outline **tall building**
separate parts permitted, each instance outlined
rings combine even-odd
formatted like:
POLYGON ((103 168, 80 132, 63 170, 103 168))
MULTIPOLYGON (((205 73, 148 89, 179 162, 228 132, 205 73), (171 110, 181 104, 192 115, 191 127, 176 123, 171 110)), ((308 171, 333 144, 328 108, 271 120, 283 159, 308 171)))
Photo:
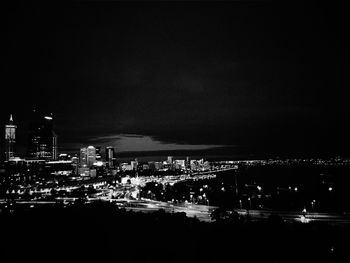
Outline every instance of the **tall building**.
POLYGON ((79 155, 80 159, 79 157, 80 161, 79 159, 80 163, 80 167, 86 167, 87 165, 87 148, 85 147, 83 148, 81 148, 80 151, 80 157, 79 155))
POLYGON ((105 152, 106 158, 105 158, 109 168, 113 168, 115 165, 115 151, 113 147, 109 146, 107 146, 105 152))
POLYGON ((73 156, 71 159, 73 168, 74 168, 74 174, 76 175, 78 174, 79 164, 79 158, 77 156, 73 156))
POLYGON ((168 156, 167 161, 168 164, 172 164, 173 162, 173 156, 168 156))
POLYGON ((53 118, 52 114, 46 115, 39 112, 35 110, 33 110, 30 124, 29 125, 28 157, 36 159, 40 159, 57 160, 57 136, 53 130, 53 118))
POLYGON ((57 160, 58 158, 57 143, 57 135, 53 130, 52 132, 52 158, 53 160, 57 160))
POLYGON ((89 167, 93 166, 93 165, 96 161, 96 148, 94 146, 90 146, 88 147, 87 148, 87 166, 89 167))
POLYGON ((185 165, 186 169, 190 169, 191 165, 190 164, 190 157, 188 156, 187 155, 185 165))
POLYGON ((15 148, 16 130, 17 126, 15 125, 14 124, 12 114, 10 116, 9 124, 5 125, 5 155, 6 161, 14 157, 15 153, 15 148))
POLYGON ((96 152, 96 161, 101 161, 102 160, 101 153, 101 148, 102 147, 98 146, 96 148, 95 146, 96 152))

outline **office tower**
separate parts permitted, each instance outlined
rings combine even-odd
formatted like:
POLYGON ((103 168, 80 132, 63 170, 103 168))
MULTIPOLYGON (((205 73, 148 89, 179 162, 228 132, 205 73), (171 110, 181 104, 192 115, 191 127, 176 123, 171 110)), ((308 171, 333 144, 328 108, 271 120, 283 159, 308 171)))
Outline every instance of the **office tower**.
POLYGON ((167 161, 168 164, 172 164, 173 162, 173 157, 172 156, 168 156, 167 161))
POLYGON ((185 166, 188 170, 191 166, 190 163, 190 158, 188 155, 186 158, 185 166))
POLYGON ((12 114, 10 116, 9 124, 5 125, 5 155, 6 161, 7 161, 14 157, 15 151, 14 146, 15 148, 16 130, 17 126, 15 125, 14 124, 12 114))
POLYGON ((73 156, 71 159, 74 173, 76 175, 78 174, 79 162, 79 158, 77 156, 73 156))
POLYGON ((102 161, 101 152, 101 147, 99 146, 94 148, 96 149, 96 161, 102 161))
POLYGON ((94 146, 90 146, 88 147, 87 148, 87 166, 89 167, 93 166, 93 165, 96 161, 96 148, 94 146))
POLYGON ((83 148, 81 148, 80 151, 80 167, 86 167, 87 165, 87 148, 85 147, 83 148))
POLYGON ((58 155, 57 148, 57 136, 55 132, 53 130, 52 133, 52 158, 53 160, 57 160, 58 155))
POLYGON ((113 168, 115 164, 115 152, 113 147, 109 146, 105 148, 107 149, 106 150, 105 152, 106 156, 105 160, 106 159, 107 164, 109 168, 113 168))
POLYGON ((57 136, 53 130, 53 118, 52 114, 46 115, 35 110, 33 110, 30 124, 29 125, 29 133, 28 152, 28 156, 32 158, 38 159, 42 159, 53 160, 57 159, 57 136))

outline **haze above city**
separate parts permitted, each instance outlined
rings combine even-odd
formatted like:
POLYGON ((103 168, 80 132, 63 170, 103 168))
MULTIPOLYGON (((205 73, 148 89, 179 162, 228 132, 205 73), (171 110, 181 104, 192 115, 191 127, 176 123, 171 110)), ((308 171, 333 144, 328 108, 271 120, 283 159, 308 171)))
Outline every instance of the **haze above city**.
POLYGON ((177 150, 195 151, 220 148, 224 154, 254 154, 258 153, 295 154, 348 154, 349 136, 349 92, 345 77, 344 41, 345 35, 345 16, 327 6, 309 8, 305 6, 292 7, 275 5, 261 1, 254 3, 238 2, 204 3, 173 2, 169 3, 79 2, 60 6, 35 6, 7 7, 7 13, 2 24, 7 32, 3 53, 5 69, 0 118, 2 126, 7 123, 11 112, 17 127, 17 146, 20 151, 26 148, 28 117, 33 108, 53 113, 60 151, 77 151, 84 145, 114 146, 118 152, 169 152, 177 150))

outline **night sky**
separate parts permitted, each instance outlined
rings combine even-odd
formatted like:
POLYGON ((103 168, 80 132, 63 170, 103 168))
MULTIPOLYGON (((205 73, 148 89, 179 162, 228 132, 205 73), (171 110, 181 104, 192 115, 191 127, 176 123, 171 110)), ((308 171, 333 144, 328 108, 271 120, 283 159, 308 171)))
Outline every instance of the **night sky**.
POLYGON ((259 154, 296 155, 349 154, 349 70, 345 42, 349 30, 346 24, 347 11, 341 6, 278 6, 265 1, 203 2, 83 2, 80 1, 62 6, 8 6, 3 9, 2 21, 3 31, 3 72, 0 109, 1 127, 7 122, 9 114, 13 113, 18 129, 18 145, 21 152, 26 146, 29 111, 34 107, 54 114, 56 131, 59 137, 60 151, 73 151, 84 145, 114 145, 119 152, 161 151, 166 155, 175 150, 200 150, 203 154, 250 155, 259 154))

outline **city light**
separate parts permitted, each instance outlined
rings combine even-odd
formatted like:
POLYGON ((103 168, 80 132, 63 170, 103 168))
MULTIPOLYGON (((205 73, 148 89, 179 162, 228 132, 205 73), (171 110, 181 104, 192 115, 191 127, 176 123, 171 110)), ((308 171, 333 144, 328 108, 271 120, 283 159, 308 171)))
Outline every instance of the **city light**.
POLYGON ((310 221, 311 220, 302 215, 300 218, 301 223, 309 223, 310 221))
MULTIPOLYGON (((269 209, 264 202, 266 200, 270 203, 275 203, 281 202, 272 195, 275 189, 280 196, 291 191, 298 192, 299 188, 292 182, 280 186, 263 188, 261 184, 242 179, 241 185, 245 186, 245 194, 234 191, 240 186, 230 184, 220 175, 226 173, 236 180, 239 173, 251 167, 269 165, 273 167, 282 165, 288 167, 291 163, 298 165, 307 162, 324 165, 325 161, 311 161, 307 159, 263 160, 217 161, 210 162, 203 159, 178 159, 168 156, 166 160, 148 161, 140 161, 136 159, 125 161, 120 161, 115 158, 116 154, 115 149, 111 146, 106 146, 105 151, 101 153, 101 147, 90 145, 79 149, 79 154, 72 154, 60 153, 57 160, 53 159, 53 152, 43 153, 43 157, 47 154, 47 158, 21 158, 16 156, 9 158, 8 163, 10 168, 23 164, 23 174, 34 175, 32 181, 25 182, 17 171, 12 174, 12 178, 17 180, 19 187, 4 189, 5 195, 17 195, 17 202, 25 197, 30 201, 49 203, 46 199, 59 200, 67 204, 78 198, 84 197, 86 201, 93 202, 98 200, 111 201, 120 207, 122 202, 133 204, 140 209, 146 209, 140 200, 146 203, 154 203, 148 208, 162 207, 169 203, 173 205, 170 209, 173 213, 174 207, 182 206, 183 211, 200 208, 203 204, 209 205, 208 193, 213 193, 212 203, 214 207, 224 200, 220 200, 218 196, 229 201, 234 209, 240 209, 244 207, 252 211, 260 210, 269 209), (35 175, 35 168, 38 164, 48 176, 41 177, 35 175), (243 203, 242 198, 246 198, 247 204, 243 203), (218 192, 225 192, 225 194, 218 195, 218 192), (77 194, 82 186, 81 194, 77 194)), ((306 218, 306 208, 303 208, 301 220, 300 213, 294 213, 293 220, 308 222, 310 218, 306 218)), ((326 178, 325 173, 321 173, 320 177, 322 184, 334 184, 326 178)), ((312 212, 315 212, 316 199, 302 201, 311 204, 312 212)), ((43 148, 52 149, 53 144, 48 146, 43 144, 43 148)), ((322 202, 317 202, 317 208, 322 209, 322 202)), ((332 186, 326 188, 330 193, 334 190, 332 186)), ((47 137, 43 142, 50 141, 53 137, 47 137)), ((345 158, 341 163, 350 164, 345 158)), ((287 203, 280 204, 289 208, 287 203)), ((45 130, 44 125, 38 128, 45 130)))
POLYGON ((81 262, 164 262, 219 262, 343 262, 350 254, 350 206, 349 202, 350 174, 348 70, 347 52, 348 10, 343 3, 281 4, 274 1, 129 1, 101 1, 91 0, 50 6, 39 3, 21 5, 17 0, 2 6, 4 56, 0 111, 0 262, 63 261, 71 259, 81 262))

